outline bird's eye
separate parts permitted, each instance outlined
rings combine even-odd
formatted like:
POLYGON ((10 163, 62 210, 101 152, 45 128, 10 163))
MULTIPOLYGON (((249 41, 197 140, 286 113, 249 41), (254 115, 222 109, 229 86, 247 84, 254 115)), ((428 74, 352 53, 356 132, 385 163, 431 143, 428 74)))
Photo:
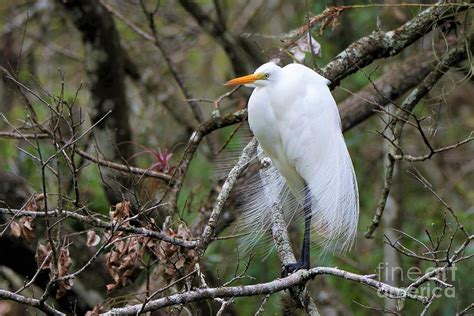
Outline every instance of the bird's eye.
POLYGON ((265 79, 267 79, 271 76, 270 75, 269 73, 265 73, 264 75, 265 79))

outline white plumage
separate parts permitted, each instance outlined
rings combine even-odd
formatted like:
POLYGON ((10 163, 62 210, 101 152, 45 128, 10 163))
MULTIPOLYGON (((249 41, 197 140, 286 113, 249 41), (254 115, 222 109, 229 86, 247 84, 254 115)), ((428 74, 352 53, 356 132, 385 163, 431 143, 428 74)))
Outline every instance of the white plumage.
POLYGON ((245 227, 258 231, 264 231, 270 225, 271 205, 276 202, 286 206, 285 210, 288 220, 303 205, 306 185, 309 190, 311 199, 312 227, 317 234, 318 241, 325 246, 331 245, 343 250, 350 247, 356 233, 359 210, 357 183, 351 160, 342 133, 340 119, 337 107, 328 87, 329 81, 309 68, 299 64, 291 64, 282 68, 271 62, 261 66, 251 75, 231 80, 228 84, 244 84, 255 88, 248 103, 248 119, 250 128, 257 139, 265 155, 271 159, 273 165, 261 171, 260 176, 249 188, 241 220, 245 227), (291 203, 294 199, 299 203, 291 203))

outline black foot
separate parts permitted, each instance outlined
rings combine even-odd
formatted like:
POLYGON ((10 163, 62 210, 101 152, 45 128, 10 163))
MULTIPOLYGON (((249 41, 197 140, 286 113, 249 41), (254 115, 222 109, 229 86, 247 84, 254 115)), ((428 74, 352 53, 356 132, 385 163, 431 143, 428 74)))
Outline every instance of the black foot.
POLYGON ((309 269, 309 263, 302 262, 298 261, 298 262, 288 264, 283 267, 282 275, 285 276, 287 276, 299 270, 304 269, 309 269))

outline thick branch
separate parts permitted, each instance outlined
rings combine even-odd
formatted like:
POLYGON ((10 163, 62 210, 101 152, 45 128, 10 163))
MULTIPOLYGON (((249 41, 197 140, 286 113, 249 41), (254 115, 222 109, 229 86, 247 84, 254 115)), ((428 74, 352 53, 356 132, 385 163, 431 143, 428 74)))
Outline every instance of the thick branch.
MULTIPOLYGON (((384 58, 396 55, 405 48, 429 32, 434 25, 442 23, 450 17, 449 13, 453 13, 455 9, 457 13, 467 10, 469 6, 467 3, 462 6, 457 5, 452 7, 446 7, 446 5, 435 5, 423 11, 415 17, 398 28, 389 32, 375 31, 370 35, 362 38, 356 41, 338 55, 328 64, 322 70, 323 75, 330 80, 332 87, 337 86, 342 79, 368 65, 377 59, 384 58)), ((439 4, 445 4, 444 0, 439 4)))
MULTIPOLYGON (((151 311, 165 307, 179 304, 183 304, 206 299, 249 296, 268 294, 291 288, 304 283, 319 275, 327 274, 339 277, 366 285, 376 290, 380 293, 400 298, 404 297, 424 303, 428 302, 428 298, 423 296, 410 293, 401 288, 397 288, 373 279, 369 277, 352 273, 335 268, 323 267, 318 267, 308 270, 301 270, 289 276, 269 282, 253 285, 229 287, 212 288, 200 289, 176 294, 150 301, 142 312, 151 311)), ((141 310, 143 304, 133 305, 114 309, 102 315, 123 315, 134 314, 141 310)))
MULTIPOLYGON (((378 79, 370 83, 364 88, 353 95, 349 97, 339 104, 339 108, 342 119, 342 126, 344 130, 356 125, 374 114, 374 112, 389 104, 392 100, 396 100, 408 91, 420 83, 433 68, 435 57, 432 51, 428 51, 414 56, 395 64, 387 66, 384 70, 384 74, 378 79)), ((436 51, 440 53, 441 49, 436 51)))
POLYGON ((0 289, 0 300, 2 299, 14 301, 22 304, 27 305, 38 308, 38 309, 42 311, 48 315, 65 315, 65 314, 53 308, 47 304, 45 303, 41 303, 40 300, 36 299, 30 298, 7 291, 0 289))
POLYGON ((296 259, 291 246, 289 239, 287 228, 287 224, 283 217, 281 206, 275 204, 272 208, 272 235, 280 261, 284 265, 296 262, 296 259))

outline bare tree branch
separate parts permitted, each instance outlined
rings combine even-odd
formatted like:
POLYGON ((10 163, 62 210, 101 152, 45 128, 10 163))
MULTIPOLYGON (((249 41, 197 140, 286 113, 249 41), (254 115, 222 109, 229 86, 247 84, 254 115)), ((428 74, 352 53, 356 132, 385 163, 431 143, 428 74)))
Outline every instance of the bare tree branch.
POLYGON ((10 300, 23 304, 38 308, 38 309, 42 311, 48 315, 67 315, 55 309, 49 305, 45 303, 40 302, 40 300, 36 299, 30 298, 4 290, 0 289, 0 297, 1 299, 10 300))
POLYGON ((140 227, 128 226, 120 226, 100 219, 96 217, 82 215, 77 213, 63 210, 49 210, 48 212, 30 211, 0 208, 0 214, 10 215, 33 216, 31 217, 45 218, 64 217, 71 218, 90 225, 96 227, 107 229, 113 229, 119 231, 127 232, 161 240, 180 246, 187 248, 192 248, 196 247, 197 243, 196 241, 188 241, 173 237, 160 232, 158 232, 140 227))
MULTIPOLYGON (((287 225, 283 217, 282 208, 278 205, 273 205, 272 210, 272 234, 280 261, 283 266, 296 262, 296 260, 289 239, 287 229, 287 225)), ((290 293, 292 293, 296 302, 297 300, 309 315, 314 316, 320 315, 317 307, 314 301, 305 288, 294 287, 290 293)))
MULTIPOLYGON (((222 298, 261 295, 278 292, 305 283, 318 275, 331 275, 366 285, 374 289, 383 294, 401 298, 404 297, 424 303, 428 302, 429 298, 407 292, 405 289, 397 288, 373 279, 369 276, 358 275, 335 268, 323 267, 317 267, 309 270, 301 270, 284 278, 277 279, 270 282, 253 285, 200 289, 192 291, 187 291, 151 301, 147 305, 143 312, 156 310, 164 307, 218 297, 222 298)), ((122 315, 133 314, 142 309, 142 304, 138 304, 119 308, 112 309, 102 315, 122 315)))

